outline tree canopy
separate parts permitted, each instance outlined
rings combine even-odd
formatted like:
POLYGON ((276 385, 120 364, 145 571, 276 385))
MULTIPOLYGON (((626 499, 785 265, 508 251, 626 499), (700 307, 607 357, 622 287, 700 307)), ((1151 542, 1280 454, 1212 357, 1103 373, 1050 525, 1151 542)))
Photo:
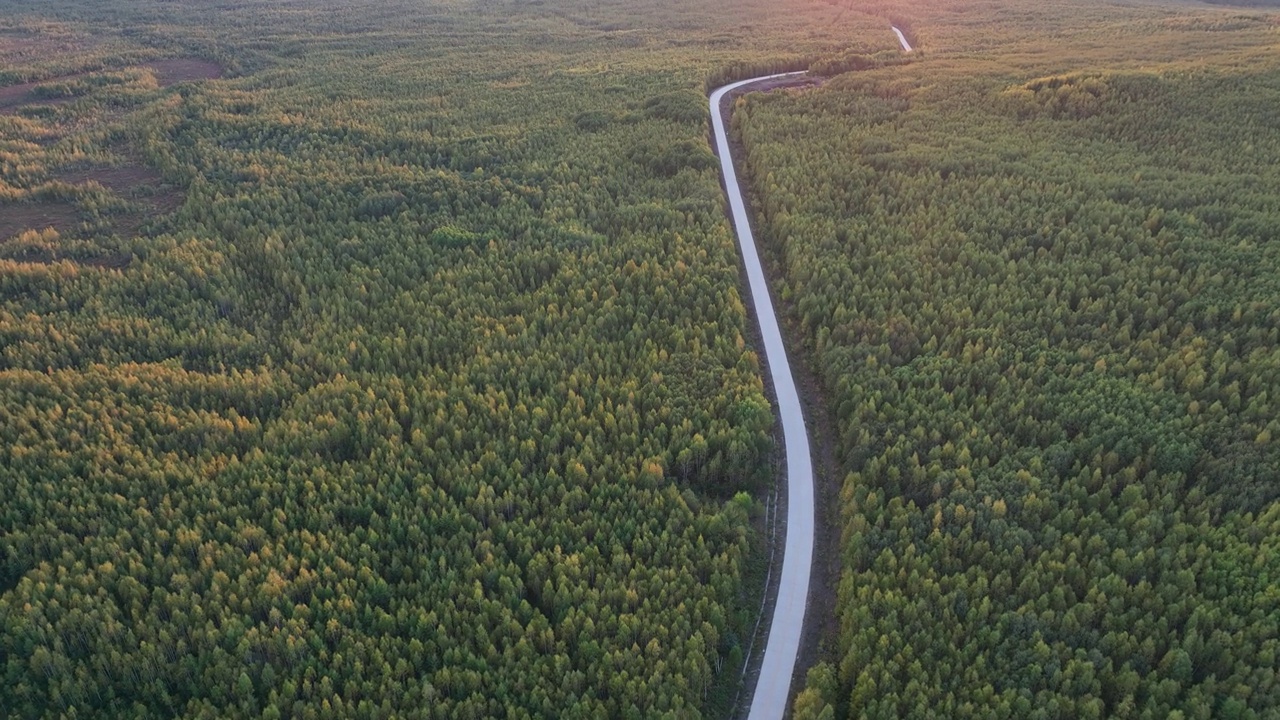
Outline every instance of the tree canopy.
POLYGON ((838 425, 838 452, 847 475, 841 493, 842 570, 834 657, 813 669, 796 705, 796 717, 1133 717, 1271 717, 1280 706, 1280 442, 1280 352, 1280 256, 1273 241, 1280 222, 1280 141, 1271 118, 1280 76, 1274 62, 1264 67, 1211 66, 1197 71, 1090 70, 1024 78, 929 57, 909 65, 841 74, 820 89, 752 95, 735 112, 764 234, 786 273, 780 287, 814 356, 838 425))

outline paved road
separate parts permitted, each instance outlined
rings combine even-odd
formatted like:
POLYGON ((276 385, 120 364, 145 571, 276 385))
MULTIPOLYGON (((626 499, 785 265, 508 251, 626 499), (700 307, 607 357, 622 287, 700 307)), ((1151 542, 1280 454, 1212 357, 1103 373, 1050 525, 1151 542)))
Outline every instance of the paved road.
POLYGON ((893 32, 896 34, 900 42, 902 48, 904 52, 912 52, 913 48, 909 43, 903 32, 898 27, 892 27, 893 32))
POLYGON ((786 73, 741 81, 717 89, 711 95, 710 102, 714 133, 733 220, 747 272, 750 291, 757 316, 784 434, 785 453, 787 460, 787 500, 786 535, 779 588, 762 663, 747 720, 780 720, 785 714, 800 643, 808 597, 814 542, 814 480, 809 441, 798 394, 749 222, 743 195, 737 180, 720 106, 721 100, 727 93, 754 82, 802 73, 786 73))

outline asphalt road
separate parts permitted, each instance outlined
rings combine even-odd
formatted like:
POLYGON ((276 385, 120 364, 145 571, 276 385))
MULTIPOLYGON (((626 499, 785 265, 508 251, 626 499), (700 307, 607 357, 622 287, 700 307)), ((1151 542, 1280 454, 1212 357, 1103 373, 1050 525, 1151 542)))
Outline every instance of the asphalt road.
POLYGON ((809 440, 798 393, 749 221, 744 198, 736 176, 723 118, 719 110, 721 99, 729 92, 755 82, 802 73, 786 73, 744 80, 716 89, 710 98, 714 134, 734 226, 737 234, 777 402, 777 410, 783 429, 785 454, 787 461, 787 500, 786 533, 780 581, 762 664, 752 698, 748 720, 779 720, 785 715, 802 634, 808 597, 814 546, 814 477, 809 440))

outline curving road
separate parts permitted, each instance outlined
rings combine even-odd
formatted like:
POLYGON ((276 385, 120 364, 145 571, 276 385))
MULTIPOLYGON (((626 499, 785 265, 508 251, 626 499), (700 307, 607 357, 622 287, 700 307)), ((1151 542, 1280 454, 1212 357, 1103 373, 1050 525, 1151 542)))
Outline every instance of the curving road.
MULTIPOLYGON (((786 715, 792 677, 798 657, 807 606, 815 538, 815 485, 810 445, 801 404, 750 225, 745 200, 737 179, 721 106, 724 97, 735 90, 758 82, 806 74, 802 71, 763 76, 740 81, 718 88, 711 93, 710 104, 714 136, 734 227, 737 234, 777 402, 777 410, 784 430, 784 449, 787 462, 787 502, 786 533, 780 581, 763 660, 752 697, 748 720, 779 720, 786 715)), ((898 27, 892 27, 905 53, 914 51, 903 32, 898 27)))
POLYGON ((784 434, 784 445, 787 462, 787 500, 786 535, 780 582, 763 660, 747 720, 777 720, 786 714, 791 682, 798 654, 808 598, 814 541, 814 480, 809 441, 799 398, 750 225, 743 195, 737 180, 720 106, 723 97, 734 90, 755 82, 804 73, 783 73, 736 82, 717 89, 710 96, 713 129, 734 226, 738 236, 752 299, 757 316, 784 434))

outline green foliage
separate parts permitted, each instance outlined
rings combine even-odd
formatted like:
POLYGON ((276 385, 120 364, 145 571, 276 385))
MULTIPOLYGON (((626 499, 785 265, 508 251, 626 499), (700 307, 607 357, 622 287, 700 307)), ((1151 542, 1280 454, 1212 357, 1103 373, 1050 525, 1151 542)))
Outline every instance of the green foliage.
POLYGON ((822 3, 745 3, 730 20, 714 2, 621 9, 601 3, 244 2, 233 11, 204 3, 61 1, 36 5, 0 1, 0 53, 6 79, 33 80, 75 102, 33 104, 26 88, 1 98, 0 156, 0 717, 696 717, 728 711, 759 599, 747 596, 744 575, 764 543, 752 539, 751 498, 769 479, 772 421, 755 357, 746 342, 735 244, 726 222, 698 87, 710 68, 807 44, 838 10, 822 3), (218 59, 230 79, 182 81, 140 68, 163 57, 218 59), (744 16, 776 24, 778 38, 745 46, 744 16))
POLYGON ((684 90, 676 92, 666 93, 647 99, 644 104, 644 111, 648 116, 680 123, 703 123, 707 121, 708 106, 705 98, 700 94, 691 90, 684 90))
POLYGON ((830 664, 822 662, 812 666, 807 675, 805 686, 799 693, 794 705, 794 716, 796 720, 834 720, 836 713, 835 709, 840 704, 838 683, 835 670, 830 664))
POLYGON ((704 171, 716 167, 716 159, 705 142, 689 139, 672 142, 653 142, 653 138, 646 138, 635 143, 627 155, 630 159, 650 173, 666 177, 674 177, 683 170, 704 171))
POLYGON ((388 190, 372 193, 363 198, 355 213, 358 220, 374 220, 390 216, 398 212, 406 205, 407 199, 402 192, 388 190))
POLYGON ((483 243, 483 237, 477 233, 473 232, 450 225, 447 225, 436 229, 430 234, 429 239, 432 244, 442 247, 457 249, 467 247, 475 247, 483 243))
POLYGON ((1105 77, 1095 75, 1058 76, 1035 79, 1003 93, 1020 117, 1027 118, 1042 116, 1055 118, 1082 119, 1098 114, 1111 98, 1111 89, 1105 77))
POLYGON ((809 72, 824 76, 832 76, 849 72, 876 69, 910 63, 916 56, 906 55, 897 51, 890 50, 870 54, 854 51, 847 51, 832 57, 824 57, 812 63, 809 67, 809 72))
POLYGON ((1280 257, 1274 246, 1280 149, 1272 117, 1280 75, 1275 62, 1238 68, 1225 61, 1193 73, 1097 70, 1081 74, 1030 69, 1013 84, 1024 105, 1009 102, 1012 71, 1005 66, 931 61, 838 77, 814 92, 750 95, 736 112, 763 233, 780 259, 799 325, 813 348, 833 412, 845 471, 841 513, 844 553, 837 612, 841 629, 830 667, 816 668, 795 702, 796 717, 1266 717, 1280 707, 1280 595, 1280 464, 1277 345, 1280 335, 1280 257))
POLYGON ((597 132, 603 130, 608 127, 613 120, 609 114, 602 111, 593 110, 591 111, 584 111, 575 116, 574 121, 576 127, 580 130, 586 132, 597 132))

